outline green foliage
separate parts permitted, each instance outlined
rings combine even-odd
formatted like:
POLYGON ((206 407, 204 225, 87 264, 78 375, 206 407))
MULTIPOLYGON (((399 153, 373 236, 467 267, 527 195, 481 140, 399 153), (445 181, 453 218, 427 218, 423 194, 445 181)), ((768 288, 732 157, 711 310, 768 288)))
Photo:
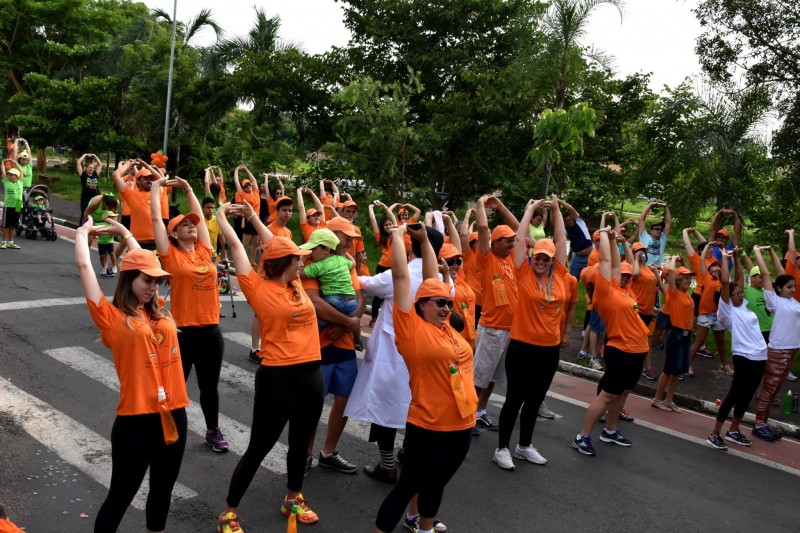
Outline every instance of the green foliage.
POLYGON ((584 135, 591 137, 595 135, 596 112, 585 103, 580 103, 572 106, 568 110, 560 109, 545 109, 539 116, 539 120, 534 129, 534 147, 529 156, 537 167, 542 168, 548 165, 557 165, 561 163, 562 152, 583 154, 584 135))

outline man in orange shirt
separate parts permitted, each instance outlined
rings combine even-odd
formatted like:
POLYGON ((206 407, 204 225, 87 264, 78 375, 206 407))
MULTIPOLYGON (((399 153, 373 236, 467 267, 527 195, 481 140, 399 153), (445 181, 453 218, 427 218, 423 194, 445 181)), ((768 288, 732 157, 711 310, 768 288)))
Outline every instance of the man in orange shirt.
MULTIPOLYGON (((117 190, 124 203, 129 205, 131 220, 131 232, 143 249, 156 250, 154 233, 151 218, 151 198, 150 191, 153 180, 159 178, 148 167, 146 163, 139 161, 123 161, 112 174, 117 190), (123 177, 134 164, 144 167, 136 172, 135 177, 136 189, 129 189, 123 177)), ((160 201, 164 202, 163 194, 160 201)))
POLYGON ((478 200, 476 208, 477 214, 478 245, 477 264, 481 274, 481 286, 483 294, 483 306, 477 332, 478 336, 475 348, 475 362, 474 381, 478 398, 476 427, 482 427, 495 432, 498 428, 486 412, 486 407, 495 383, 502 383, 506 382, 505 367, 505 356, 510 340, 510 332, 518 296, 517 283, 514 264, 511 254, 519 223, 512 213, 508 210, 500 200, 490 195, 485 195, 478 200), (486 209, 493 209, 500 214, 506 224, 497 226, 490 234, 486 209))
POLYGON ((477 266, 478 232, 471 232, 470 217, 475 213, 475 209, 468 209, 464 218, 458 225, 458 230, 463 252, 463 275, 467 283, 475 294, 475 322, 474 327, 477 328, 481 315, 483 298, 481 288, 479 270, 477 266))
MULTIPOLYGON (((358 303, 358 307, 353 318, 338 311, 321 297, 319 281, 314 278, 301 279, 304 288, 315 307, 317 318, 329 324, 320 331, 321 359, 321 366, 325 382, 325 392, 334 396, 333 404, 329 415, 325 439, 318 458, 318 464, 344 473, 355 474, 358 468, 355 464, 350 463, 339 454, 337 446, 348 419, 343 414, 358 373, 358 368, 353 333, 360 332, 360 318, 365 308, 365 300, 354 268, 350 274, 358 303)), ((334 252, 342 256, 352 245, 353 240, 359 238, 352 224, 340 217, 335 217, 328 228, 339 238, 339 244, 334 252)), ((306 469, 310 469, 312 457, 314 438, 310 441, 306 469)))

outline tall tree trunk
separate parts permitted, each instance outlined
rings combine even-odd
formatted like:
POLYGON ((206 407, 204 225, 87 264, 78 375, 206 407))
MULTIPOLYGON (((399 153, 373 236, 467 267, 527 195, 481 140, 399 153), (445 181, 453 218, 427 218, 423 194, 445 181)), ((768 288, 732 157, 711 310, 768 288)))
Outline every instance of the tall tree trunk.
POLYGON ((38 173, 46 173, 47 167, 47 156, 45 148, 37 148, 37 163, 36 165, 38 173))
POLYGON ((548 160, 543 171, 541 180, 540 185, 539 198, 545 198, 547 195, 549 187, 549 183, 552 170, 552 163, 548 160))

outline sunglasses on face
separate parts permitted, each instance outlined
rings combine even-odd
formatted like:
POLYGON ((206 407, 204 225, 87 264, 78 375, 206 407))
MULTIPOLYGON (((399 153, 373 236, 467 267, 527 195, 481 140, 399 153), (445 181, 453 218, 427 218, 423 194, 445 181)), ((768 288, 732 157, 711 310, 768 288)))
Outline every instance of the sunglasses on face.
POLYGON ((440 298, 436 299, 430 299, 429 301, 434 302, 439 309, 443 308, 446 306, 450 309, 452 309, 454 304, 452 300, 444 298, 440 298))
POLYGON ((717 239, 727 240, 728 238, 728 236, 723 234, 717 234, 717 239))
POLYGON ((460 258, 453 258, 445 259, 447 265, 449 266, 453 266, 454 264, 460 266, 462 265, 462 258, 458 257, 460 258))

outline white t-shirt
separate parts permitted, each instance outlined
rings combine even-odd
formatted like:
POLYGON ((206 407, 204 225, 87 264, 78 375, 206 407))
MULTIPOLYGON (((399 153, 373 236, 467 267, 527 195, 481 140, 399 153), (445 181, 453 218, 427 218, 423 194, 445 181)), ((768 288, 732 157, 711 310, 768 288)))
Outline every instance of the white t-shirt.
POLYGON ((754 361, 767 360, 767 346, 760 329, 758 319, 755 313, 748 309, 746 299, 738 308, 720 298, 717 314, 718 320, 725 328, 731 331, 731 350, 734 355, 739 355, 754 361))
POLYGON ((770 335, 769 347, 775 349, 795 349, 800 348, 800 303, 792 298, 786 298, 778 296, 774 291, 765 290, 764 295, 767 309, 774 315, 774 319, 770 335))
POLYGON ((663 260, 664 252, 667 242, 668 235, 663 232, 658 241, 654 240, 649 233, 646 231, 639 234, 639 242, 643 244, 647 247, 647 257, 646 266, 653 265, 661 266, 663 260))

